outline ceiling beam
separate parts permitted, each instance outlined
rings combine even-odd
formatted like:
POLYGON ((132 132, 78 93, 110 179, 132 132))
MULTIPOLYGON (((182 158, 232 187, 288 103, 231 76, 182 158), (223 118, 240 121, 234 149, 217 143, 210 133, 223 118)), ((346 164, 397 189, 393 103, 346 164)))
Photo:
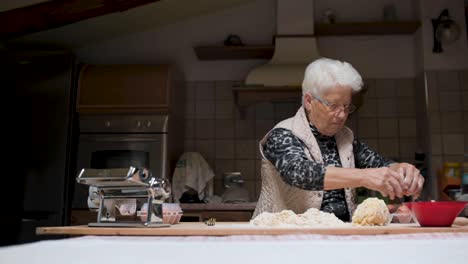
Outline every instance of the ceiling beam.
POLYGON ((0 40, 6 40, 15 38, 37 32, 48 30, 92 18, 112 13, 125 11, 132 8, 150 3, 160 1, 158 0, 52 0, 20 8, 0 12, 0 40))

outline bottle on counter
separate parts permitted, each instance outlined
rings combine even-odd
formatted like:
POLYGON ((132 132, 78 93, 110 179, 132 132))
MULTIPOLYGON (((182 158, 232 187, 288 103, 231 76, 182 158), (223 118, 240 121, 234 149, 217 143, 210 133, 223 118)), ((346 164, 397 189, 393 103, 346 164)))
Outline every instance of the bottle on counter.
POLYGON ((462 169, 461 184, 461 193, 464 194, 468 194, 468 154, 464 154, 464 160, 462 169))

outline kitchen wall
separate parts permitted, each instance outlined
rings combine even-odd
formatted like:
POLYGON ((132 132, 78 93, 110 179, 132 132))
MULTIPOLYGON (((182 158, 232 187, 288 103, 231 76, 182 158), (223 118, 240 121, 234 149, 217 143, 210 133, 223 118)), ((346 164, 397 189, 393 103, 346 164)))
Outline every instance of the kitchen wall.
POLYGON ((453 71, 430 71, 426 72, 427 88, 429 105, 428 103, 429 131, 431 162, 431 169, 434 174, 442 169, 444 162, 463 162, 463 157, 464 153, 468 153, 468 70, 455 70, 453 71))
MULTIPOLYGON (((196 81, 187 83, 187 99, 185 120, 187 127, 185 138, 185 151, 198 151, 203 155, 215 172, 215 193, 220 195, 224 191, 222 181, 224 172, 240 171, 246 181, 246 186, 254 200, 258 198, 261 183, 260 172, 260 158, 258 148, 258 142, 277 122, 294 115, 300 105, 300 98, 294 102, 266 103, 250 106, 245 109, 245 116, 241 116, 239 109, 235 104, 231 88, 243 81, 196 81)), ((418 149, 416 137, 416 113, 414 99, 415 84, 413 78, 383 79, 368 79, 364 80, 368 90, 365 96, 364 105, 350 117, 348 124, 358 136, 372 148, 382 154, 396 160, 413 162, 414 152, 418 149)))
MULTIPOLYGON (((238 34, 246 45, 267 45, 272 43, 273 36, 276 31, 276 0, 258 0, 244 5, 224 10, 207 15, 188 19, 169 25, 131 34, 121 36, 96 43, 89 43, 75 50, 82 61, 89 63, 172 63, 178 65, 182 70, 189 81, 243 80, 247 74, 254 66, 265 63, 265 60, 248 60, 202 61, 198 60, 193 50, 195 45, 221 45, 226 37, 230 34, 238 34)), ((415 76, 414 49, 414 35, 393 35, 391 36, 343 36, 318 38, 318 46, 320 55, 333 58, 350 61, 362 74, 371 78, 411 78, 415 76)), ((315 21, 320 21, 322 15, 326 8, 335 8, 338 22, 355 21, 372 21, 381 19, 383 6, 389 2, 385 0, 357 0, 350 3, 342 0, 333 1, 318 0, 314 2, 315 9, 310 11, 315 15, 315 21)), ((415 19, 415 11, 413 1, 393 0, 397 11, 398 19, 415 19)))
MULTIPOLYGON (((464 75, 468 66, 468 46, 465 33, 457 43, 444 47, 444 53, 432 54, 432 32, 431 19, 437 17, 444 8, 448 8, 451 15, 456 18, 464 33, 466 26, 463 22, 463 0, 391 0, 379 0, 335 1, 315 0, 314 18, 317 22, 326 8, 336 9, 337 21, 369 21, 381 19, 383 5, 390 3, 395 4, 398 20, 421 19, 422 25, 414 35, 325 37, 318 39, 319 52, 323 56, 349 61, 367 78, 370 87, 376 87, 375 92, 370 89, 364 107, 351 118, 350 124, 361 137, 378 150, 392 157, 404 160, 411 160, 415 149, 422 148, 427 153, 433 153, 428 162, 435 168, 446 159, 454 156, 449 143, 462 138, 460 130, 445 131, 448 123, 455 123, 455 127, 465 123, 467 109, 446 111, 436 100, 446 95, 455 97, 452 90, 458 85, 453 82, 448 86, 437 81, 430 85, 431 76, 445 75, 449 70, 464 75), (433 89, 450 86, 447 91, 437 91, 435 96, 426 98, 426 74, 428 70, 428 88, 433 89), (417 97, 404 87, 412 87, 417 86, 417 97), (430 107, 437 107, 437 111, 428 110, 426 100, 430 107), (415 122, 417 127, 417 137, 414 131, 415 122), (413 97, 416 107, 410 104, 413 97), (433 132, 433 126, 440 129, 433 132)), ((299 103, 265 104, 249 107, 246 120, 239 120, 230 89, 233 83, 242 82, 251 68, 266 62, 262 60, 199 61, 192 48, 197 45, 220 45, 228 34, 238 34, 246 45, 270 44, 276 29, 276 0, 257 0, 244 5, 222 10, 208 15, 182 20, 176 23, 116 37, 100 42, 90 43, 75 49, 80 61, 87 63, 168 63, 179 65, 188 80, 187 91, 189 95, 187 122, 186 150, 200 150, 217 172, 218 180, 220 172, 243 167, 252 193, 259 194, 255 189, 258 167, 255 141, 278 120, 291 114, 299 103)), ((219 180, 215 183, 219 191, 221 184, 219 180)), ((432 189, 438 188, 431 183, 432 189)), ((436 179, 429 178, 435 183, 436 179)))

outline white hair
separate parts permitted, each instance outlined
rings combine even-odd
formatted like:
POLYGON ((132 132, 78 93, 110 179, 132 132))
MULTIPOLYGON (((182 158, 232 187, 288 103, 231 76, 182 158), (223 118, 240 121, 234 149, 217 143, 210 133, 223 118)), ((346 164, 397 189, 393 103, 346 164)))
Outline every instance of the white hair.
POLYGON ((307 66, 302 86, 302 92, 303 96, 308 93, 314 95, 322 95, 324 91, 334 88, 337 86, 350 87, 353 93, 356 93, 360 91, 363 85, 362 78, 355 68, 349 63, 327 58, 321 58, 314 61, 307 66))

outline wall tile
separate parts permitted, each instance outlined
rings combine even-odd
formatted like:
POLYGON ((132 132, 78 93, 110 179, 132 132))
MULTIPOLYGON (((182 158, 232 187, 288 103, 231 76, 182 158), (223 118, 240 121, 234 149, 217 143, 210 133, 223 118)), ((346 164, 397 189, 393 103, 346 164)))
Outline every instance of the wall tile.
POLYGON ((406 118, 404 119, 400 119, 399 122, 399 129, 400 137, 403 138, 411 137, 415 137, 417 136, 416 119, 406 118))
POLYGON ((357 114, 352 113, 348 118, 345 125, 350 128, 350 129, 355 132, 356 130, 357 132, 358 120, 357 114))
POLYGON ((215 84, 215 99, 218 100, 223 100, 231 101, 233 104, 234 98, 232 90, 233 84, 235 82, 231 81, 216 81, 215 84))
POLYGON ((255 138, 258 139, 262 139, 275 125, 275 121, 273 120, 256 120, 255 125, 255 138))
POLYGON ((195 101, 196 82, 187 82, 185 86, 186 90, 185 92, 186 94, 186 99, 188 102, 192 102, 195 101))
POLYGON ((195 145, 196 151, 200 153, 207 161, 215 158, 215 141, 213 140, 205 140, 201 139, 199 140, 195 140, 195 145))
POLYGON ((464 124, 463 113, 461 112, 445 112, 441 113, 441 128, 443 133, 463 133, 464 131, 464 124))
POLYGON ((436 74, 433 72, 427 72, 426 75, 427 86, 428 92, 428 102, 429 110, 430 112, 439 111, 439 95, 437 87, 437 83, 436 74))
POLYGON ((274 106, 274 119, 278 121, 280 121, 294 116, 299 108, 300 107, 300 103, 284 102, 286 103, 275 103, 274 106))
POLYGON ((433 134, 431 137, 431 151, 432 155, 442 155, 442 135, 440 134, 433 134))
POLYGON ((217 119, 233 119, 234 117, 234 106, 232 101, 229 101, 223 100, 221 101, 215 101, 215 112, 216 110, 215 117, 217 119))
POLYGON ((193 139, 195 136, 195 121, 192 119, 185 119, 185 131, 184 135, 185 139, 193 139))
POLYGON ((464 135, 462 134, 443 134, 442 137, 443 149, 443 153, 446 155, 463 155, 464 153, 464 135))
POLYGON ((256 105, 255 114, 256 120, 273 120, 274 118, 274 108, 273 103, 265 102, 267 103, 260 103, 256 105))
POLYGON ((358 134, 357 132, 358 137, 363 138, 369 138, 378 137, 378 119, 372 118, 367 118, 365 119, 359 119, 358 124, 358 134))
POLYGON ((195 117, 195 105, 197 105, 193 102, 187 102, 185 106, 185 119, 194 119, 195 117))
POLYGON ((460 71, 459 74, 460 84, 461 90, 463 90, 467 91, 468 89, 468 71, 466 70, 464 71, 460 71))
POLYGON ((396 81, 393 79, 377 79, 376 81, 377 93, 377 97, 382 98, 390 98, 395 96, 396 94, 396 81))
POLYGON ((255 159, 250 159, 252 160, 236 160, 235 163, 235 167, 236 171, 238 171, 242 173, 242 176, 244 180, 255 180, 255 159))
POLYGON ((195 110, 195 118, 198 119, 214 119, 215 115, 215 106, 214 101, 199 101, 196 103, 195 110))
POLYGON ((215 169, 214 167, 215 175, 215 179, 218 180, 223 180, 224 178, 224 173, 230 172, 234 172, 235 170, 235 161, 232 159, 216 159, 215 162, 215 169))
POLYGON ((215 134, 215 121, 213 120, 196 120, 195 127, 195 138, 198 139, 213 139, 215 134))
POLYGON ((255 105, 251 105, 246 107, 241 107, 235 106, 234 111, 234 115, 235 119, 240 120, 255 120, 255 109, 256 111, 255 105))
POLYGON ((219 160, 220 159, 234 159, 235 157, 235 153, 234 140, 232 139, 230 140, 216 140, 215 143, 215 158, 219 160))
POLYGON ((468 152, 468 133, 465 133, 464 136, 464 153, 467 154, 468 152))
POLYGON ((398 139, 379 139, 379 152, 384 156, 391 159, 398 159, 399 157, 399 144, 398 139))
POLYGON ((397 113, 396 108, 396 102, 394 99, 380 98, 378 101, 377 111, 379 117, 395 117, 397 113))
POLYGON ((398 79, 396 82, 396 93, 398 97, 413 97, 414 95, 415 86, 414 79, 398 79))
POLYGON ((450 111, 462 111, 463 109, 461 96, 461 92, 440 92, 440 98, 439 96, 440 106, 440 110, 441 112, 450 111))
POLYGON ((406 157, 410 158, 414 157, 414 153, 415 153, 417 147, 416 138, 403 138, 399 140, 400 146, 400 156, 402 157, 406 157))
POLYGON ((443 167, 443 160, 442 156, 438 155, 433 155, 431 158, 431 168, 434 173, 441 172, 443 167))
POLYGON ((196 151, 195 145, 195 141, 192 139, 186 139, 184 142, 184 152, 189 152, 196 151))
POLYGON ((441 133, 442 130, 441 127, 440 113, 438 112, 434 112, 430 114, 429 119, 430 132, 433 133, 441 133))
POLYGON ((437 74, 437 78, 439 91, 459 91, 460 87, 459 76, 457 71, 439 71, 437 74))
POLYGON ((197 82, 196 85, 195 97, 196 101, 201 101, 214 100, 215 98, 215 92, 214 86, 215 88, 214 82, 208 81, 203 81, 201 82, 197 82))
POLYGON ((366 99, 365 101, 364 99, 363 105, 358 109, 356 113, 360 116, 358 117, 377 117, 377 108, 378 100, 376 99, 366 99))
POLYGON ((463 120, 464 129, 464 133, 467 134, 468 134, 468 112, 464 112, 463 114, 464 122, 463 120))
POLYGON ((375 79, 365 79, 363 80, 364 86, 367 90, 367 91, 364 96, 366 99, 371 98, 376 98, 377 96, 377 90, 376 83, 375 79))
POLYGON ((255 137, 255 121, 253 120, 236 120, 235 123, 235 138, 244 139, 254 139, 255 137))
POLYGON ((416 115, 415 106, 415 101, 413 97, 400 97, 396 100, 397 106, 397 112, 399 117, 413 117, 416 115))
POLYGON ((462 91, 462 99, 463 109, 464 111, 468 111, 468 90, 464 90, 466 91, 462 91))
POLYGON ((256 157, 256 141, 254 140, 236 140, 235 143, 235 158, 238 159, 255 159, 256 157))
POLYGON ((378 120, 378 132, 379 138, 389 138, 389 137, 393 138, 398 137, 398 120, 396 119, 382 118, 378 120))
POLYGON ((216 120, 215 123, 215 138, 220 139, 230 139, 234 138, 234 120, 230 119, 226 119, 224 120, 216 120))
POLYGON ((224 183, 223 180, 215 180, 214 183, 214 194, 220 196, 224 193, 225 189, 224 187, 224 183))

